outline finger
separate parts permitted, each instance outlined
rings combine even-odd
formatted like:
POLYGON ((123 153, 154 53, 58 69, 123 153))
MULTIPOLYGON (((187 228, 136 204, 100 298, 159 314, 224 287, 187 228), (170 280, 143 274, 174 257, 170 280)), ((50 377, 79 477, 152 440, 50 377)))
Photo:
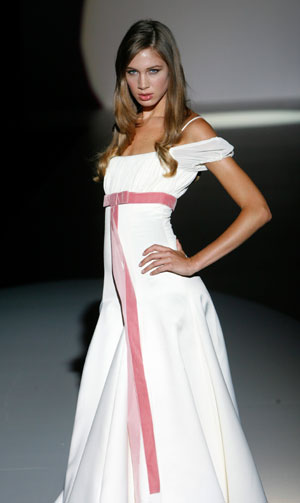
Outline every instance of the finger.
POLYGON ((165 265, 166 264, 165 261, 161 260, 163 261, 157 262, 159 263, 155 262, 155 263, 153 262, 149 265, 143 269, 142 269, 141 273, 142 271, 143 274, 148 272, 158 267, 159 266, 165 265))
POLYGON ((143 269, 142 270, 141 272, 144 273, 149 271, 152 269, 156 268, 156 267, 165 265, 169 267, 170 267, 171 261, 169 260, 162 259, 153 262, 149 265, 143 269))
POLYGON ((172 254, 176 253, 176 251, 167 247, 164 247, 164 251, 159 251, 151 253, 146 257, 142 259, 139 265, 143 265, 148 262, 152 260, 156 260, 162 258, 166 258, 172 256, 172 254))
POLYGON ((150 275, 153 275, 158 274, 165 271, 170 271, 170 269, 167 265, 163 265, 163 266, 158 267, 154 270, 150 272, 150 275))
POLYGON ((149 261, 156 260, 163 258, 167 255, 166 254, 162 252, 155 252, 157 253, 152 253, 148 255, 148 256, 143 259, 142 260, 139 264, 141 266, 142 266, 149 262, 149 261))
POLYGON ((145 255, 153 251, 162 251, 168 249, 168 247, 161 245, 155 244, 151 246, 144 250, 143 255, 145 255))

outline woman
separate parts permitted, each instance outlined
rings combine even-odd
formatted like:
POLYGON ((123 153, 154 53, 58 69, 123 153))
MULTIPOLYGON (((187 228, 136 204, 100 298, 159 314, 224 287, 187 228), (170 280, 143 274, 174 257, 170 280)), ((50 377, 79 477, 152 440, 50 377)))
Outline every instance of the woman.
POLYGON ((211 125, 187 106, 184 74, 175 40, 169 29, 162 23, 148 19, 134 23, 121 41, 116 58, 115 123, 112 142, 100 156, 96 180, 103 180, 105 195, 104 285, 98 323, 87 354, 79 393, 64 490, 56 501, 67 503, 266 503, 266 497, 240 423, 222 331, 211 299, 201 279, 196 273, 236 248, 272 217, 263 195, 233 159, 233 146, 217 135, 211 125), (197 177, 197 172, 209 169, 241 209, 237 218, 217 239, 191 257, 186 256, 172 229, 170 217, 177 200, 197 177))

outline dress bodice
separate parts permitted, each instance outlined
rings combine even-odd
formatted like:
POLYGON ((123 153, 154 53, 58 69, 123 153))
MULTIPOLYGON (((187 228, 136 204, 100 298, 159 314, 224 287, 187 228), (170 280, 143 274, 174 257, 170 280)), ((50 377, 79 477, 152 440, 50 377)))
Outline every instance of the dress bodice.
POLYGON ((170 154, 178 161, 178 165, 176 173, 173 177, 164 177, 163 175, 166 171, 161 165, 156 151, 140 154, 125 156, 116 156, 111 159, 108 165, 104 179, 103 185, 105 194, 124 191, 141 192, 165 192, 178 198, 182 196, 200 171, 208 170, 205 163, 220 160, 225 157, 234 155, 234 147, 226 140, 221 137, 217 136, 209 139, 191 143, 176 146, 169 149, 170 154))

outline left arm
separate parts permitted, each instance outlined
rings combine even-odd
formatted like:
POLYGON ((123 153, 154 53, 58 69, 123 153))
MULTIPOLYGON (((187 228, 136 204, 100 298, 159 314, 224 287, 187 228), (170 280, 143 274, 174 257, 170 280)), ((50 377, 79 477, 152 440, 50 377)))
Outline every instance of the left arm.
POLYGON ((190 276, 218 260, 236 248, 251 236, 256 231, 266 223, 271 220, 272 216, 265 198, 247 174, 243 171, 232 157, 227 157, 221 160, 207 163, 206 166, 216 177, 233 200, 237 203, 241 210, 238 216, 226 230, 216 239, 197 253, 191 257, 187 257, 183 251, 177 239, 177 251, 164 246, 155 244, 149 247, 144 251, 144 255, 150 254, 140 262, 140 266, 146 265, 149 261, 153 262, 141 271, 146 272, 154 268, 157 268, 149 274, 156 274, 165 271, 169 271, 186 276, 190 276))

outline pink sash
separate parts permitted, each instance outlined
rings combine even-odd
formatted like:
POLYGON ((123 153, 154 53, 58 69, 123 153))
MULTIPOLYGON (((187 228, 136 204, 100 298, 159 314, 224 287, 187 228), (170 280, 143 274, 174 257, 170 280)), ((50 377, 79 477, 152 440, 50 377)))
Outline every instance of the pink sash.
POLYGON ((136 297, 118 232, 118 205, 129 203, 162 203, 174 210, 177 200, 174 196, 163 192, 134 192, 124 191, 110 194, 104 196, 103 207, 111 206, 111 217, 110 221, 111 232, 112 268, 118 293, 120 298, 125 329, 127 346, 128 384, 128 433, 132 458, 135 494, 138 503, 140 502, 139 486, 140 444, 140 433, 142 433, 150 494, 160 492, 160 483, 156 448, 150 404, 142 357, 136 297))

